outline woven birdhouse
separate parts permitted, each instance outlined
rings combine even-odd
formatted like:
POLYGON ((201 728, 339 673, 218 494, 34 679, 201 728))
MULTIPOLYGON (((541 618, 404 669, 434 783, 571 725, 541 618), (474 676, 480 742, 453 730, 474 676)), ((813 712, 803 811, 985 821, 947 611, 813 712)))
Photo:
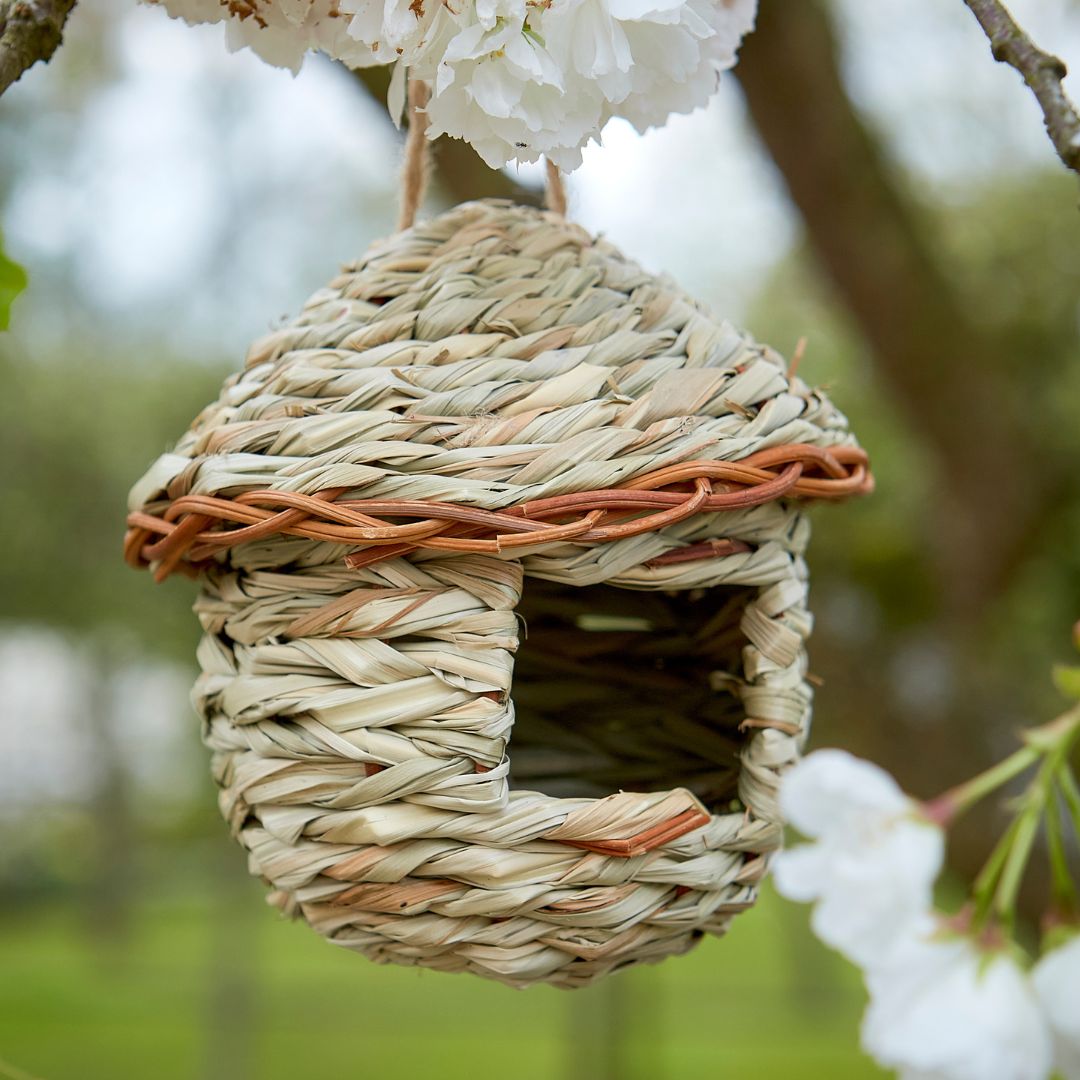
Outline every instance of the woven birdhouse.
POLYGON ((550 213, 500 202, 469 203, 381 242, 312 297, 298 319, 254 344, 244 369, 132 490, 126 557, 162 578, 179 569, 199 578, 200 674, 194 693, 225 817, 275 904, 332 941, 376 960, 481 975, 512 984, 584 985, 615 969, 685 951, 749 906, 780 836, 778 778, 797 759, 810 718, 805 502, 867 492, 870 474, 843 416, 778 356, 572 223, 550 213))

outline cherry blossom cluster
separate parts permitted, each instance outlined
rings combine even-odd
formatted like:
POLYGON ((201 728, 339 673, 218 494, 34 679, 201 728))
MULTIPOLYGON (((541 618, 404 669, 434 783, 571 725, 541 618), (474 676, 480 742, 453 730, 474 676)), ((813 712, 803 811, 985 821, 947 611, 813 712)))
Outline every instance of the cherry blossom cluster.
POLYGON ((536 161, 543 155, 568 172, 580 165, 583 146, 599 137, 609 118, 624 117, 640 131, 663 124, 672 113, 687 113, 705 104, 716 88, 720 72, 733 66, 741 39, 753 27, 757 0, 146 0, 191 23, 225 22, 230 49, 250 48, 268 63, 298 71, 307 51, 320 50, 350 66, 394 65, 389 105, 396 118, 404 108, 406 80, 419 79, 431 84, 428 136, 446 135, 468 141, 491 168, 536 161))
MULTIPOLYGON (((994 901, 1003 897, 1015 904, 1014 867, 1024 865, 1017 846, 1032 830, 1022 825, 1009 831, 978 882, 972 906, 951 919, 935 910, 933 892, 944 862, 945 836, 941 822, 1042 756, 1048 762, 1064 763, 1080 731, 1080 712, 1074 711, 1067 723, 1058 723, 1042 748, 1025 748, 1001 767, 927 806, 907 797, 888 773, 841 750, 815 751, 789 772, 781 789, 781 808, 790 824, 812 841, 778 854, 773 867, 777 890, 789 899, 815 903, 811 925, 818 936, 862 969, 870 999, 862 1024, 863 1049, 906 1080, 1044 1080, 1051 1075, 1080 1080, 1080 928, 1074 894, 1063 888, 1062 910, 1070 913, 1048 936, 1043 955, 1031 970, 1008 932, 1013 912, 994 901)), ((1048 771, 1044 766, 1024 801, 1017 822, 1030 821, 1048 771)))

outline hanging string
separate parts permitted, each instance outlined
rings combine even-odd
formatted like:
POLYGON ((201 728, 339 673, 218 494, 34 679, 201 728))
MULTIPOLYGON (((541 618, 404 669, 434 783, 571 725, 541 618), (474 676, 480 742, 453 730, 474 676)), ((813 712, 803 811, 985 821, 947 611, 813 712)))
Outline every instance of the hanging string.
POLYGON ((545 159, 546 171, 546 186, 545 201, 548 209, 559 216, 565 217, 567 210, 567 196, 561 173, 558 167, 549 159, 545 159))
MULTIPOLYGON (((404 152, 404 161, 401 184, 401 196, 398 229, 404 230, 412 227, 424 196, 430 164, 430 145, 426 136, 427 124, 426 106, 429 99, 430 90, 427 83, 418 79, 410 79, 408 86, 408 128, 404 152)), ((567 196, 561 172, 553 162, 545 160, 546 172, 545 203, 548 209, 559 216, 565 217, 567 210, 567 196)))
POLYGON ((399 231, 412 227, 425 190, 429 165, 429 144, 426 137, 427 121, 426 107, 429 97, 429 85, 420 79, 410 79, 408 85, 408 130, 405 146, 400 209, 398 224, 399 231))

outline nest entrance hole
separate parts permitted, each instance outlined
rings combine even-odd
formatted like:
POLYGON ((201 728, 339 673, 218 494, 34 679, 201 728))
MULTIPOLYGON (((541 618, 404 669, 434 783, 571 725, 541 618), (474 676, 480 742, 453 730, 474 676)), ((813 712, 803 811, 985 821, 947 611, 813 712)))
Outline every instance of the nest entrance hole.
POLYGON ((515 720, 509 752, 511 788, 536 790, 555 797, 603 797, 619 791, 648 791, 687 787, 712 811, 733 810, 744 734, 738 729, 745 716, 738 692, 742 676, 742 613, 757 590, 737 586, 673 593, 631 590, 604 585, 575 587, 529 578, 517 609, 527 630, 516 656, 513 685, 515 720))

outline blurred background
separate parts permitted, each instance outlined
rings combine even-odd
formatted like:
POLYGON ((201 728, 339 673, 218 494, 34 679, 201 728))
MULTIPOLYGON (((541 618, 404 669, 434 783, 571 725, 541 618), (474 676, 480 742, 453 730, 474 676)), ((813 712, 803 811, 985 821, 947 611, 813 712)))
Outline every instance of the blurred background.
MULTIPOLYGON (((804 912, 768 896, 720 942, 572 996, 543 987, 522 993, 463 977, 374 967, 272 914, 221 825, 188 697, 197 633, 189 581, 156 586, 120 561, 126 490, 240 363, 248 341, 288 316, 345 261, 393 226, 400 142, 373 85, 316 56, 296 78, 223 48, 221 27, 192 29, 126 0, 82 0, 53 62, 35 67, 0 100, 0 213, 6 249, 30 274, 0 348, 0 1076, 18 1078, 279 1078, 375 1075, 469 1077, 867 1077, 877 1074, 856 1048, 862 994, 855 973, 810 938, 804 912)), ((571 214, 787 354, 808 337, 801 375, 828 388, 873 456, 879 487, 872 500, 814 511, 812 669, 820 677, 814 743, 848 747, 891 768, 911 792, 929 797, 1009 751, 1017 728, 1054 715, 1049 663, 1069 656, 1069 629, 1080 614, 1080 188, 1054 157, 1036 105, 1014 72, 994 63, 978 26, 959 0, 908 0, 903 4, 762 0, 758 27, 711 107, 643 137, 614 122, 569 182, 571 214)), ((441 148, 429 209, 478 194, 537 198, 538 171, 489 174, 459 144, 441 148)), ((1015 0, 1009 5, 1034 38, 1080 70, 1080 2, 1015 0)), ((950 855, 957 881, 975 872, 988 851, 994 820, 976 816, 957 835, 950 855)), ((1027 912, 1040 912, 1036 879, 1027 912)))

